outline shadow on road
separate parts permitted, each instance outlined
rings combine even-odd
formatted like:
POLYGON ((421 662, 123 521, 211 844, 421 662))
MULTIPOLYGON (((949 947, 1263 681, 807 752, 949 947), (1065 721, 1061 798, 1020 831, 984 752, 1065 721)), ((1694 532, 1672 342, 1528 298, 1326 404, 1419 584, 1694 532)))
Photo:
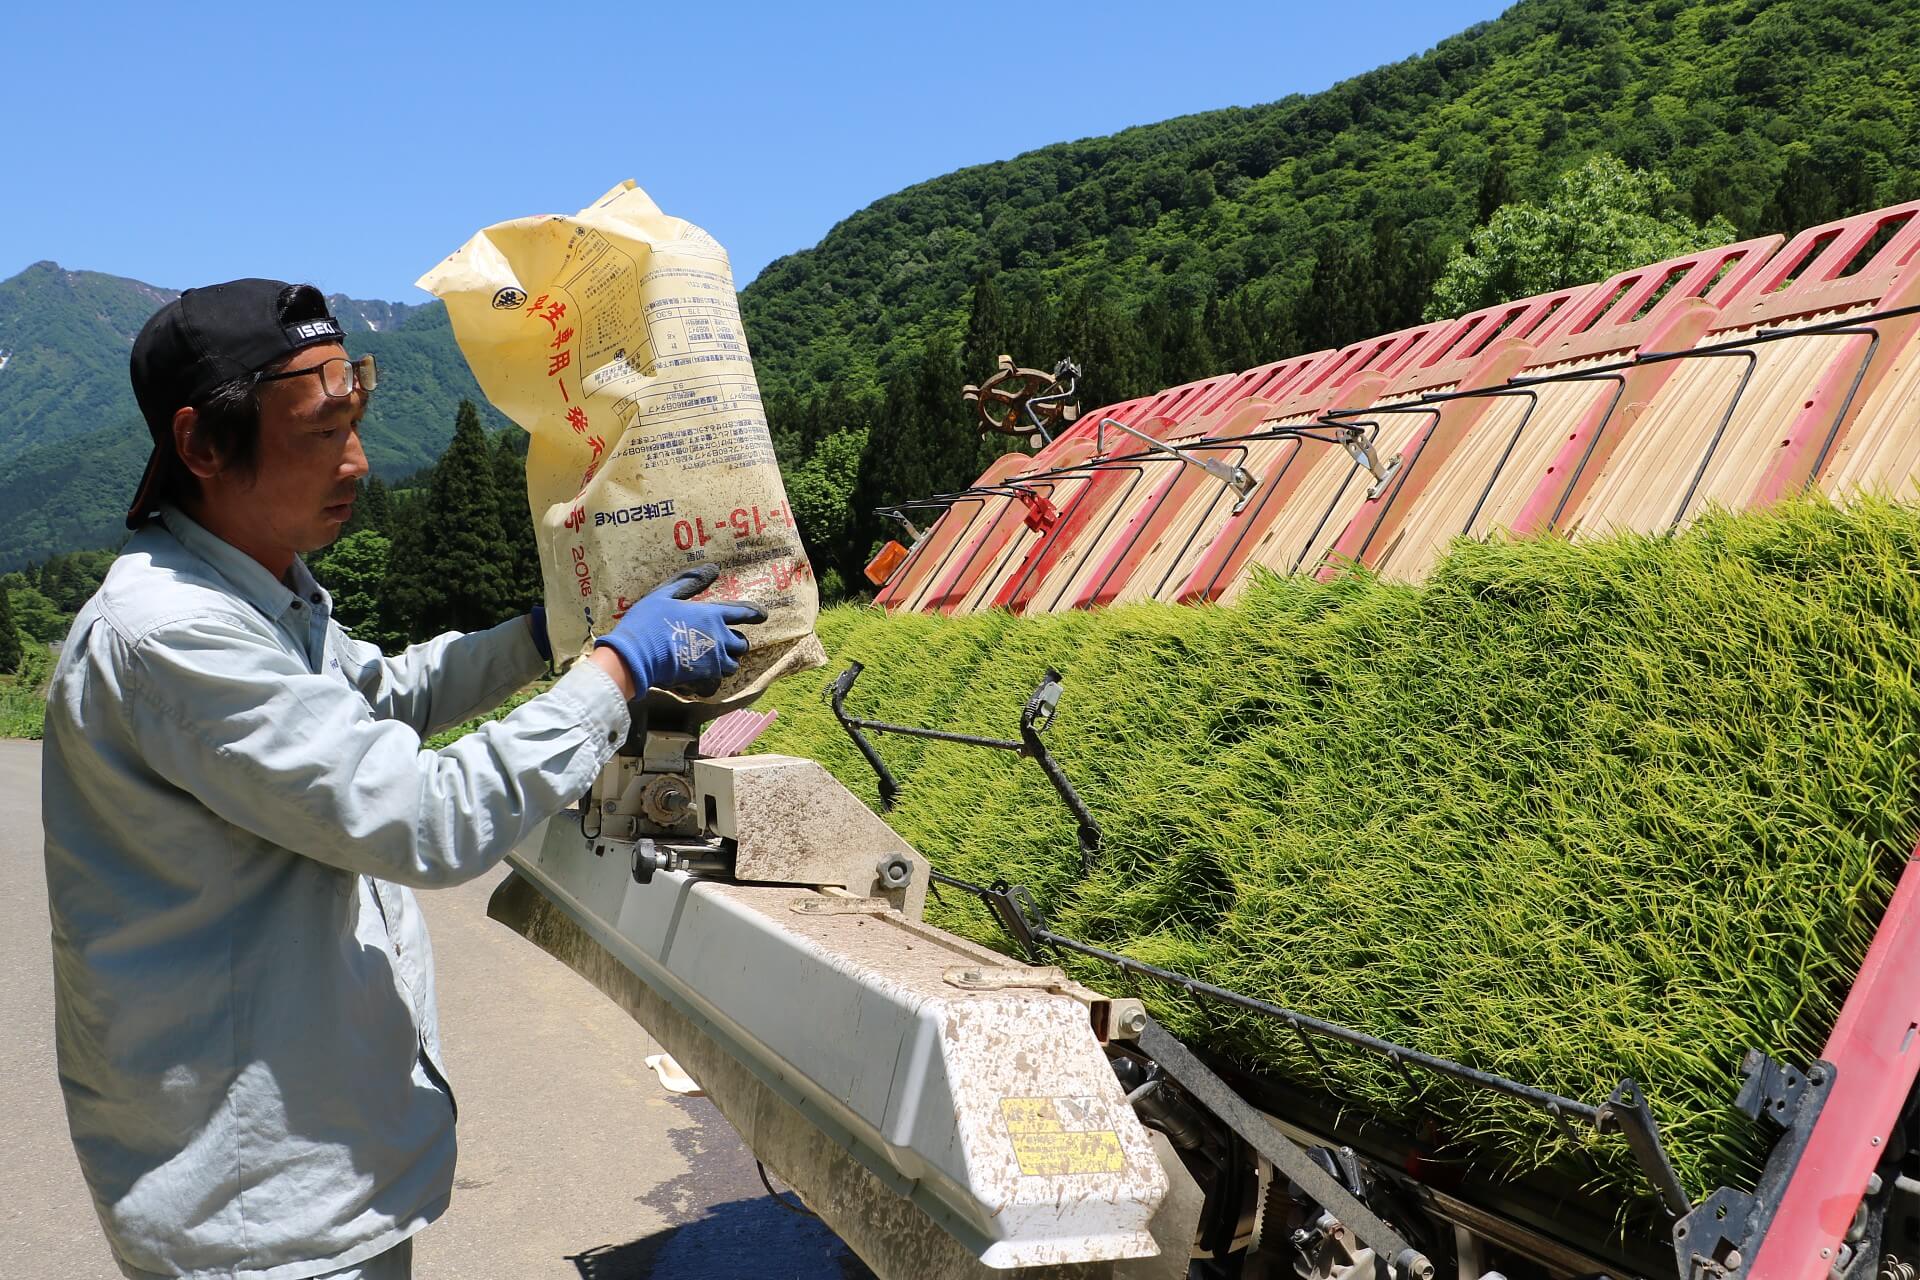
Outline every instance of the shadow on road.
POLYGON ((624 1244, 604 1246, 568 1256, 583 1280, 872 1280, 872 1274, 828 1228, 816 1219, 788 1211, 763 1196, 711 1205, 701 1217, 624 1244))
POLYGON ((766 1194, 753 1157, 714 1106, 703 1097, 674 1097, 671 1101, 691 1122, 674 1129, 669 1140, 688 1167, 638 1199, 674 1224, 625 1244, 603 1246, 568 1256, 583 1280, 874 1280, 871 1272, 817 1217, 792 1207, 791 1192, 777 1202, 766 1194))

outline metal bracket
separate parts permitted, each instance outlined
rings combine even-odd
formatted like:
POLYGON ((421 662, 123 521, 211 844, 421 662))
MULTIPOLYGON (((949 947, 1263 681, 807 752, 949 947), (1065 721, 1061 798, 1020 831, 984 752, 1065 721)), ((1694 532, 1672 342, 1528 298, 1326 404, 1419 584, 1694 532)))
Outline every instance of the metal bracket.
POLYGON ((1623 1079, 1606 1102, 1600 1105, 1596 1128, 1602 1133, 1614 1128, 1624 1135, 1630 1148, 1657 1191, 1669 1215, 1677 1219, 1689 1214, 1691 1205, 1659 1139, 1657 1125, 1648 1106, 1644 1093, 1632 1079, 1623 1079))
POLYGON ((1075 982, 1064 970, 1056 966, 978 964, 948 968, 943 975, 946 984, 968 992, 1039 991, 1074 999, 1087 1009, 1094 1034, 1102 1044, 1135 1038, 1146 1023, 1147 1015, 1143 1003, 1133 997, 1112 998, 1075 982))
POLYGON ((1777 1124, 1786 1124, 1807 1085, 1807 1076, 1790 1066, 1777 1062, 1759 1050, 1750 1048, 1743 1059, 1741 1069, 1745 1079, 1734 1105, 1751 1119, 1758 1120, 1763 1116, 1777 1124))
POLYGON ((909 536, 910 545, 917 544, 925 535, 899 507, 877 509, 877 513, 884 518, 890 519, 902 525, 909 536))
POLYGON ((948 968, 943 979, 949 985, 972 991, 988 991, 1012 989, 1050 989, 1071 985, 1065 971, 1055 966, 1001 966, 976 965, 948 968))
POLYGON ((1389 1260, 1393 1280, 1432 1280, 1434 1269, 1432 1263, 1304 1150, 1267 1122, 1265 1118, 1150 1016, 1138 1036, 1139 1047, 1176 1083, 1356 1235, 1380 1259, 1389 1260))
POLYGON ((835 715, 875 773, 882 808, 892 810, 900 787, 863 731, 873 731, 1007 751, 1035 760, 1076 821, 1083 873, 1090 873, 1102 839, 1102 830, 1040 737, 1056 715, 1064 678, 1050 667, 1022 710, 1019 740, 998 739, 920 728, 849 716, 843 702, 864 668, 855 661, 823 692, 835 715))
POLYGON ((1096 455, 1105 456, 1104 429, 1111 426, 1141 441, 1154 451, 1171 456, 1182 462, 1198 467, 1235 491, 1238 499, 1231 513, 1239 514, 1258 487, 1260 481, 1242 466, 1200 456, 1180 447, 1164 443, 1114 418, 1101 418, 1096 427, 1096 455))
POLYGON ((1033 931, 1036 924, 1045 925, 1023 885, 1009 885, 1004 879, 994 882, 988 903, 1002 926, 1028 957, 1036 957, 1041 953, 1033 931))
POLYGON ((1786 1130, 1774 1148, 1753 1193, 1722 1187, 1684 1216, 1672 1227, 1679 1280, 1738 1280, 1757 1255, 1786 1186, 1794 1174, 1837 1073, 1831 1063, 1817 1062, 1803 1074, 1750 1050, 1742 1064, 1748 1078, 1737 1103, 1751 1115, 1763 1115, 1786 1130))
POLYGON ((892 903, 883 898, 866 898, 812 895, 791 901, 788 909, 797 914, 815 916, 844 916, 849 915, 884 916, 897 910, 892 903))
POLYGON ((1367 493, 1367 499, 1372 500, 1378 498, 1401 467, 1405 455, 1397 455, 1382 467, 1371 438, 1361 428, 1338 423, 1338 428, 1343 434, 1341 445, 1357 465, 1368 471, 1375 478, 1367 493))

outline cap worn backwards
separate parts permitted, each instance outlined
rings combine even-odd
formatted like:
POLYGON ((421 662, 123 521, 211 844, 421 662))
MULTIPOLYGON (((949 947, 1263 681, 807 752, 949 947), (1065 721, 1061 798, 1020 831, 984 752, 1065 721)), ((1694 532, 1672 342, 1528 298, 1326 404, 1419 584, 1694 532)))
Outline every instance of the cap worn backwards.
POLYGON ((138 528, 155 508, 157 481, 174 457, 171 422, 179 409, 194 404, 223 383, 261 371, 294 352, 315 344, 344 342, 344 333, 317 287, 254 277, 188 290, 153 314, 136 337, 130 359, 130 375, 135 395, 155 445, 127 516, 128 528, 138 528))

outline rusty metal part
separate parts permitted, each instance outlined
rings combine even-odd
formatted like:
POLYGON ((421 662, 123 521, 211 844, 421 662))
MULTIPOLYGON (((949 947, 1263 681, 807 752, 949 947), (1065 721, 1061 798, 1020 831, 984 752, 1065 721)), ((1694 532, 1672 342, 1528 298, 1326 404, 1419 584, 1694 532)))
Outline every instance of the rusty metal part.
POLYGON ((642 781, 636 798, 641 812, 653 822, 671 826, 687 816, 692 800, 692 789, 687 779, 677 774, 655 774, 642 781))
POLYGON ((1049 443, 1053 437, 1052 428, 1076 420, 1079 410, 1075 395, 1080 370, 1070 359, 1059 362, 1051 373, 1016 366, 1009 355, 1000 355, 995 373, 978 385, 969 384, 963 388, 962 399, 975 410, 981 435, 1033 436, 1036 444, 1049 443))

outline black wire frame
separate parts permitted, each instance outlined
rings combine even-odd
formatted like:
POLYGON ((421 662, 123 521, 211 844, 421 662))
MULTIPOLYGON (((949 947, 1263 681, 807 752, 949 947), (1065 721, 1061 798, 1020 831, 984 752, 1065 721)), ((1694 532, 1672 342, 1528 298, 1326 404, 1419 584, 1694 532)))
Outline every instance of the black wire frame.
MULTIPOLYGON (((1351 436, 1317 434, 1315 427, 1338 433, 1378 427, 1374 419, 1385 413, 1431 413, 1448 402, 1472 398, 1527 396, 1531 401, 1504 448, 1460 532, 1469 538, 1538 406, 1537 387, 1585 382, 1609 382, 1613 392, 1576 465, 1570 469, 1546 529, 1558 529, 1602 437, 1613 424, 1629 371, 1650 365, 1701 358, 1741 358, 1747 363, 1693 471, 1686 492, 1666 527, 1676 530, 1692 506, 1752 380, 1758 359, 1754 347, 1780 341, 1818 337, 1866 337, 1868 341, 1807 473, 1806 487, 1817 482, 1883 340, 1878 322, 1920 313, 1920 303, 1793 327, 1765 329, 1728 341, 1672 351, 1636 352, 1620 359, 1554 373, 1514 376, 1498 386, 1431 392, 1393 404, 1323 411, 1314 422, 1229 437, 1205 437, 1193 444, 1210 450, 1279 438, 1342 444, 1351 436)), ((1210 592, 1272 497, 1274 486, 1262 485, 1263 492, 1236 523, 1235 540, 1206 589, 1210 592)), ((1092 472, 1117 463, 1179 460, 1163 455, 1129 455, 1021 477, 1027 483, 1092 472)), ((1296 574, 1361 467, 1356 461, 1288 570, 1296 574)), ((1213 512, 1210 505, 1190 532, 1185 546, 1152 594, 1160 597, 1213 512)), ((1388 504, 1384 504, 1361 549, 1368 550, 1388 504)), ((1392 495, 1405 486, 1406 474, 1394 476, 1392 495)), ((1292 451, 1282 469, 1292 466, 1299 449, 1292 451)), ((932 504, 955 495, 940 495, 926 501, 932 504)), ((1407 462, 1417 466, 1417 454, 1407 462)))
POLYGON ((1642 1090, 1632 1079, 1624 1079, 1604 1103, 1590 1104, 1421 1051, 1062 935, 1050 929, 1022 887, 1002 881, 984 887, 933 869, 930 874, 934 886, 946 885, 978 898, 1031 961, 1049 949, 1069 951, 1104 963, 1120 971, 1173 986, 1189 995, 1277 1020, 1294 1032, 1325 1078, 1334 1072, 1315 1038, 1382 1057, 1397 1071, 1412 1095, 1419 1092, 1411 1067, 1504 1096, 1542 1111, 1576 1153, 1582 1150, 1572 1126, 1575 1121, 1601 1134, 1618 1133, 1625 1138, 1638 1166, 1669 1216, 1677 1220, 1690 1211, 1692 1203, 1671 1164, 1642 1090))

